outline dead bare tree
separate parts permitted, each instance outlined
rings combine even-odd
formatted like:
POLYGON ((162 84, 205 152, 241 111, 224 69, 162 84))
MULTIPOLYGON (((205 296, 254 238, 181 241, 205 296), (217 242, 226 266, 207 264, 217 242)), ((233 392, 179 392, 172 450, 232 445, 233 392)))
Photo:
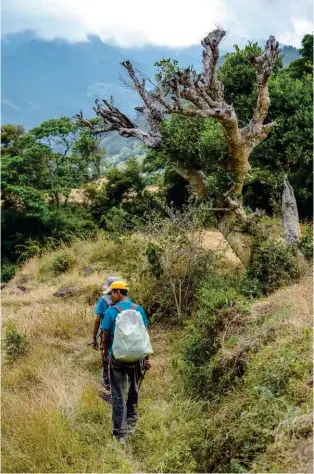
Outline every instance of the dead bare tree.
MULTIPOLYGON (((275 125, 275 122, 264 124, 269 109, 269 99, 268 82, 280 51, 279 45, 274 36, 270 36, 266 43, 263 53, 251 58, 252 64, 256 71, 256 82, 258 90, 257 102, 251 119, 247 125, 241 128, 233 105, 225 102, 223 85, 217 76, 217 65, 219 57, 219 44, 227 34, 223 29, 217 28, 206 36, 201 43, 204 49, 202 56, 203 70, 199 74, 191 67, 182 70, 177 68, 158 81, 157 86, 154 90, 148 91, 145 85, 146 79, 138 73, 130 61, 121 63, 142 100, 143 105, 135 109, 143 113, 148 125, 148 131, 142 130, 115 107, 113 101, 97 101, 94 109, 102 125, 96 127, 80 113, 76 118, 97 133, 116 131, 124 137, 137 137, 149 148, 159 147, 163 141, 161 125, 165 117, 172 114, 178 114, 189 117, 212 118, 221 123, 227 143, 229 161, 237 182, 223 197, 223 212, 218 212, 219 228, 241 261, 247 266, 250 260, 252 237, 249 224, 249 217, 244 210, 241 203, 241 197, 244 183, 250 169, 249 158, 254 148, 265 139, 275 125)), ((209 198, 206 176, 201 170, 181 167, 177 170, 190 184, 195 193, 205 199, 209 198)))

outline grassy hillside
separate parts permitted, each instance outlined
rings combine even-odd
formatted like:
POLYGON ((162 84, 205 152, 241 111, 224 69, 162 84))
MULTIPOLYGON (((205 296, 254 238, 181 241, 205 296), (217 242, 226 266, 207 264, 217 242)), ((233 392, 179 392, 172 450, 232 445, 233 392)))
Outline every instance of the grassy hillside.
POLYGON ((91 338, 94 305, 102 283, 109 274, 119 272, 130 279, 134 297, 140 304, 144 302, 146 288, 139 288, 132 279, 132 262, 142 256, 142 243, 134 239, 122 245, 99 238, 94 241, 78 241, 71 247, 48 253, 30 261, 3 291, 2 446, 2 472, 232 472, 255 472, 312 472, 311 344, 312 282, 309 275, 296 285, 280 290, 268 298, 254 303, 238 327, 237 340, 226 338, 222 348, 226 360, 232 360, 236 352, 242 351, 245 356, 246 371, 231 393, 226 391, 219 399, 199 400, 184 383, 171 361, 176 360, 179 342, 186 336, 188 328, 168 327, 153 324, 151 331, 154 350, 153 367, 143 381, 138 432, 131 438, 123 449, 111 437, 111 408, 98 396, 98 388, 101 373, 99 355, 87 345, 91 338), (69 288, 69 296, 62 298, 54 295, 57 290, 69 288))

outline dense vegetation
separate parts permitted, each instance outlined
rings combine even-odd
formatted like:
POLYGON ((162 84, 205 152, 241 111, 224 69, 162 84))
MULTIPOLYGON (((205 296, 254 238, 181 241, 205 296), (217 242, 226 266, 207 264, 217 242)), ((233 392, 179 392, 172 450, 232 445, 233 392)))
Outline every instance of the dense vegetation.
MULTIPOLYGON (((175 166, 178 162, 196 165, 208 175, 211 194, 215 200, 231 184, 233 174, 228 172, 225 141, 221 126, 211 119, 204 120, 174 116, 164 123, 164 143, 161 149, 147 152, 142 169, 138 161, 130 160, 123 169, 106 167, 105 151, 101 140, 97 138, 86 128, 82 129, 69 118, 53 119, 26 133, 22 126, 4 125, 1 131, 2 161, 2 280, 7 280, 13 275, 17 264, 39 251, 49 238, 49 246, 58 246, 60 242, 68 242, 76 236, 91 235, 99 226, 109 230, 121 227, 128 229, 134 228, 136 216, 143 216, 147 211, 158 208, 163 216, 162 205, 171 203, 180 208, 189 201, 188 182, 175 172, 175 166), (144 190, 148 183, 162 184, 162 190, 153 196, 144 190), (74 188, 86 188, 85 199, 73 199, 70 192, 74 188), (101 186, 93 184, 94 180, 106 175, 107 181, 101 186), (225 160, 226 169, 221 167, 225 160)), ((313 214, 312 203, 312 175, 309 171, 312 157, 312 35, 306 35, 302 43, 301 58, 290 64, 288 69, 280 70, 280 63, 270 83, 271 103, 268 120, 276 119, 278 125, 267 140, 254 150, 252 160, 254 165, 244 188, 244 204, 254 211, 263 211, 272 216, 279 213, 283 179, 287 176, 294 188, 301 218, 310 220, 313 214)), ((228 53, 218 73, 224 84, 227 99, 232 102, 241 121, 245 122, 251 114, 256 94, 254 86, 254 72, 248 60, 253 51, 260 48, 257 44, 250 44, 242 50, 236 46, 234 53, 228 53)), ((164 63, 160 62, 161 72, 164 63)), ((215 225, 213 215, 211 223, 215 225)))

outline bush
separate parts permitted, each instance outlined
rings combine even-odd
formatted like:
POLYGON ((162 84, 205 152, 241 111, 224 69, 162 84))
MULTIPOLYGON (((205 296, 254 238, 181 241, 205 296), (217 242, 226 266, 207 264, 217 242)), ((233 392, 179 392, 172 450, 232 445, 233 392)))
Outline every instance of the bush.
POLYGON ((290 284, 293 282, 298 281, 302 274, 302 269, 298 260, 295 250, 284 243, 276 241, 267 240, 267 241, 256 242, 255 246, 254 246, 250 265, 248 269, 248 278, 259 281, 264 294, 268 294, 282 286, 290 284))
POLYGON ((56 276, 57 276, 68 271, 72 268, 73 268, 76 262, 76 260, 70 253, 66 251, 62 251, 56 255, 52 263, 52 268, 55 275, 56 276))
POLYGON ((313 263, 313 227, 314 226, 311 225, 307 226, 304 234, 302 235, 301 240, 301 249, 304 255, 307 259, 309 262, 313 263))
POLYGON ((242 280, 239 285, 240 293, 250 300, 255 298, 259 298, 263 296, 263 285, 258 278, 253 278, 248 276, 242 280))
MULTIPOLYGON (((291 451, 293 447, 293 440, 300 436, 303 442, 313 433, 309 415, 311 400, 311 335, 309 330, 286 337, 269 341, 256 352, 250 352, 246 372, 233 392, 224 394, 218 405, 212 404, 208 414, 209 420, 207 437, 207 459, 206 472, 288 472, 302 472, 297 469, 298 462, 294 458, 295 452, 291 451), (269 461, 264 453, 271 446, 274 456, 272 469, 268 469, 269 461), (286 444, 286 453, 282 446, 282 432, 291 429, 288 437, 290 444, 286 444), (264 458, 258 469, 252 469, 255 459, 262 454, 264 458), (286 464, 286 455, 292 460, 292 465, 282 470, 282 465, 286 464), (297 431, 296 421, 304 426, 304 432, 297 431), (302 387, 304 390, 295 391, 296 386, 302 387)), ((305 452, 302 458, 307 458, 305 452)), ((304 452, 301 446, 300 452, 304 452)))
POLYGON ((1 282, 9 282, 14 276, 18 268, 18 265, 13 264, 9 263, 6 263, 2 265, 1 272, 1 282))
POLYGON ((8 360, 12 361, 18 358, 27 354, 29 345, 28 341, 25 335, 21 334, 17 329, 15 323, 11 323, 7 326, 5 334, 4 347, 8 360))
POLYGON ((156 278, 156 284, 168 298, 167 314, 176 316, 176 320, 180 322, 190 317, 196 290, 199 283, 206 274, 213 271, 217 263, 217 259, 213 252, 206 250, 202 247, 202 219, 204 215, 203 206, 191 204, 182 211, 167 207, 164 210, 167 217, 162 217, 160 213, 151 213, 143 230, 149 241, 146 251, 149 272, 156 278))
POLYGON ((232 347, 237 341, 237 334, 244 323, 249 310, 245 299, 239 293, 235 286, 237 282, 233 279, 228 277, 212 277, 202 282, 197 294, 198 300, 195 316, 187 327, 187 334, 178 349, 178 359, 174 361, 181 373, 186 386, 198 397, 208 398, 215 397, 233 388, 237 378, 242 375, 242 363, 237 353, 232 357, 226 358, 224 352, 220 350, 224 346, 232 347))

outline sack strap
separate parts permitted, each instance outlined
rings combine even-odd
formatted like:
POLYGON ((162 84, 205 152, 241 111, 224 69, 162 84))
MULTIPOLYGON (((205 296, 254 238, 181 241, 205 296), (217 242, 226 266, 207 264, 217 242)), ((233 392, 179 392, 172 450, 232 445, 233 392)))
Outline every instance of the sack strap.
POLYGON ((110 298, 106 295, 104 295, 103 298, 106 303, 108 306, 109 308, 112 304, 112 302, 110 298))
MULTIPOLYGON (((113 306, 113 307, 119 311, 120 314, 123 310, 123 308, 117 304, 113 306)), ((138 306, 134 304, 132 304, 130 309, 137 310, 138 306)))

